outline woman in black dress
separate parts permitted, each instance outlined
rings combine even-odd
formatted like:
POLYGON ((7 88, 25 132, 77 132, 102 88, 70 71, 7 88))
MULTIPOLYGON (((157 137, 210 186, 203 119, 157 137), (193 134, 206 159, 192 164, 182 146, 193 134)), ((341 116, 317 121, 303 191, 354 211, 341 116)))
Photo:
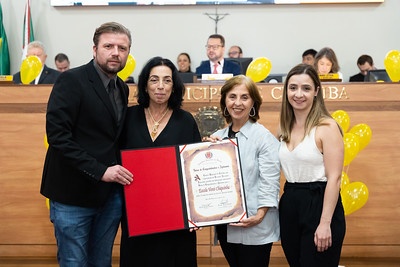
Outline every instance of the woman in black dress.
MULTIPOLYGON (((178 75, 177 69, 170 60, 159 57, 154 57, 147 62, 139 76, 137 97, 139 105, 128 108, 122 142, 122 148, 126 149, 159 147, 200 142, 201 138, 196 122, 190 113, 181 109, 185 88, 178 75)), ((196 236, 195 231, 181 230, 134 237, 128 237, 126 217, 122 218, 122 230, 120 254, 120 266, 156 267, 197 267, 196 236)), ((164 162, 154 162, 154 169, 159 164, 164 162)), ((151 201, 151 199, 143 199, 143 201, 151 201)))

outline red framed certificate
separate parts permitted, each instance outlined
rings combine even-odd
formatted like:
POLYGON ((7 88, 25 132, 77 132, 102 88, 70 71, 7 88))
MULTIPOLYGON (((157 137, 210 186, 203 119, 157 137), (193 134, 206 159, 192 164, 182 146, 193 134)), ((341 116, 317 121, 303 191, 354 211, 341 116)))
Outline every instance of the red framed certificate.
POLYGON ((121 151, 122 164, 134 174, 134 180, 131 184, 124 187, 129 236, 135 236, 184 229, 236 222, 247 215, 244 191, 240 165, 239 150, 236 139, 229 139, 214 143, 208 142, 157 148, 126 150, 121 151))

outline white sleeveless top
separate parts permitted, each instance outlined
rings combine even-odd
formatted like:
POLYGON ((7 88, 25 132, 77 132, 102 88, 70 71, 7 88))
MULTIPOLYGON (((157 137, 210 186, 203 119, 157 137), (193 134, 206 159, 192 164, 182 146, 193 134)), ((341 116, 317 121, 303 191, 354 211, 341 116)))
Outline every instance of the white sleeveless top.
POLYGON ((327 180, 325 173, 325 169, 323 160, 323 156, 316 145, 315 138, 316 127, 315 126, 299 145, 298 145, 291 152, 287 147, 286 142, 281 141, 281 145, 279 151, 279 156, 282 169, 287 182, 294 183, 314 182, 319 181, 326 182, 327 180))

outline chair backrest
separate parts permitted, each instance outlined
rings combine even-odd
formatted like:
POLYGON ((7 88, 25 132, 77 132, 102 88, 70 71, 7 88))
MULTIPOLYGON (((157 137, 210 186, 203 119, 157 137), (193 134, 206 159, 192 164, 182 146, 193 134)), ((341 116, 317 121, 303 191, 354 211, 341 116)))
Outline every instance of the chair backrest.
POLYGON ((179 72, 179 75, 181 79, 183 82, 184 83, 193 83, 194 81, 194 79, 196 75, 195 73, 187 72, 179 72))
POLYGON ((251 57, 244 57, 240 58, 226 58, 223 60, 232 61, 240 65, 241 67, 242 74, 245 75, 248 67, 249 65, 253 60, 253 58, 251 57))

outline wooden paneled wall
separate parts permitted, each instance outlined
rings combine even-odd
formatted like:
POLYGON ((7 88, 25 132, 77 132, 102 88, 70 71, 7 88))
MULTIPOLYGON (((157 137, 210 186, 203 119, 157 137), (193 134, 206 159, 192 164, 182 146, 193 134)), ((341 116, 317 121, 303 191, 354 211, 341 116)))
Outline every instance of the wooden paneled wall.
MULTIPOLYGON (((328 108, 332 112, 339 109, 345 110, 350 115, 351 127, 359 123, 367 123, 372 130, 372 139, 368 146, 358 154, 348 167, 344 169, 352 182, 359 181, 365 183, 369 190, 369 198, 367 204, 359 210, 347 216, 347 231, 342 254, 347 257, 400 257, 400 204, 398 195, 400 191, 400 92, 400 84, 388 83, 367 84, 363 83, 326 83, 323 87, 328 108)), ((34 86, 0 85, 0 257, 20 256, 55 257, 56 249, 54 235, 44 198, 39 192, 43 163, 46 150, 44 145, 46 104, 52 86, 34 86)), ((219 106, 219 84, 188 84, 183 108, 195 114, 199 108, 206 106, 219 106)), ((282 88, 282 84, 260 84, 260 89, 264 100, 260 122, 273 132, 277 129, 282 88)), ((205 228, 198 232, 198 256, 203 257, 223 257, 220 248, 212 245, 213 235, 212 228, 205 228)), ((279 242, 273 246, 272 257, 284 257, 279 242)), ((130 105, 135 104, 134 93, 134 84, 131 88, 130 105)), ((117 237, 114 255, 119 256, 119 237, 117 237)))

